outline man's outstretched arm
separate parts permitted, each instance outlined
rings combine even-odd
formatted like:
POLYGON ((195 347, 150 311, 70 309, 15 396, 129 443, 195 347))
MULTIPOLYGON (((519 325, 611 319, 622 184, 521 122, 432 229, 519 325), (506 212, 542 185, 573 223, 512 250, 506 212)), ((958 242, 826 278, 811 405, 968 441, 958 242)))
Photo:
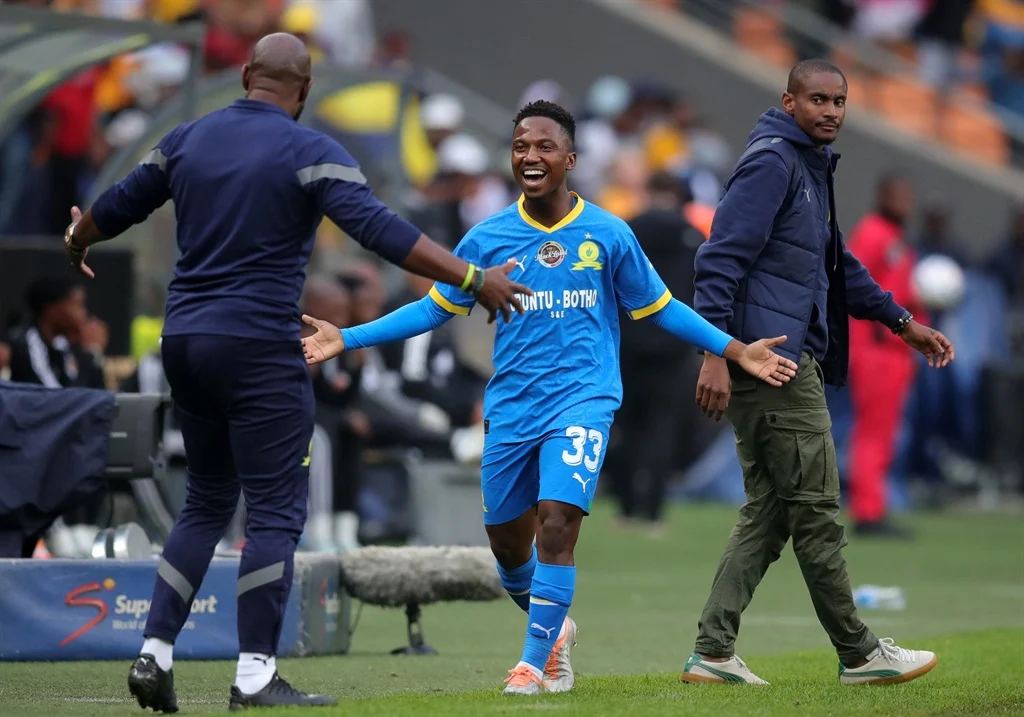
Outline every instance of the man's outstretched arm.
POLYGON ((346 350, 355 350, 408 339, 432 331, 457 315, 443 307, 429 295, 418 301, 404 306, 372 322, 341 330, 327 322, 306 315, 302 317, 303 322, 317 329, 316 334, 302 339, 303 348, 307 363, 311 365, 331 359, 346 350))
POLYGON ((523 308, 516 294, 532 294, 529 289, 508 279, 509 266, 482 268, 457 257, 422 233, 419 229, 393 212, 376 197, 353 158, 338 145, 325 137, 303 151, 312 153, 316 158, 297 170, 297 178, 304 190, 313 197, 321 211, 349 236, 368 250, 412 273, 458 288, 474 297, 489 313, 492 322, 499 311, 507 322, 510 318, 510 306, 522 314, 523 308))

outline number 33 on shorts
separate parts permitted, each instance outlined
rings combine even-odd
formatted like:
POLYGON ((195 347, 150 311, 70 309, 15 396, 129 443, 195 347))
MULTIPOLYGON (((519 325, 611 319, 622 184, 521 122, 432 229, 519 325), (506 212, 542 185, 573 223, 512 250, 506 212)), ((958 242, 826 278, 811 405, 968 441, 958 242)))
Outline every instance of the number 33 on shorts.
POLYGON ((548 442, 545 448, 555 448, 554 455, 542 456, 540 500, 554 500, 578 506, 586 513, 589 509, 596 491, 599 474, 603 463, 606 434, 601 430, 580 426, 571 426, 548 442))

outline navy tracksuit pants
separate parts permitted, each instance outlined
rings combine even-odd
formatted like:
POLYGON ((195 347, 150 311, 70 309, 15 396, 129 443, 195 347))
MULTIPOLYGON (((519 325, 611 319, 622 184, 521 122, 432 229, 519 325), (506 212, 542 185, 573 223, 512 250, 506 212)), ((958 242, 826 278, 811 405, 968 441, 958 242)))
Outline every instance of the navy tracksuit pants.
POLYGON ((192 601, 213 556, 214 550, 234 515, 240 490, 244 496, 247 513, 246 540, 241 559, 238 586, 238 627, 240 651, 275 655, 292 580, 294 553, 306 519, 310 451, 315 411, 310 375, 299 342, 271 342, 210 335, 164 336, 161 353, 184 443, 187 462, 187 499, 164 547, 144 636, 175 641, 190 612, 192 601))

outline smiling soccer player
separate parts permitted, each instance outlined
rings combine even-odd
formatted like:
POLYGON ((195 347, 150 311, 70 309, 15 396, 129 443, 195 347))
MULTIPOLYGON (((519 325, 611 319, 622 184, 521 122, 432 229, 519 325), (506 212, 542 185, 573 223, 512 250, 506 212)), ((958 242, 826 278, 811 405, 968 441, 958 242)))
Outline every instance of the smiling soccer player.
MULTIPOLYGON (((454 252, 468 261, 512 264, 510 279, 529 284, 534 295, 520 297, 525 312, 517 320, 498 326, 493 355, 495 373, 485 392, 485 447, 482 462, 483 518, 502 582, 513 601, 528 614, 523 656, 506 681, 505 693, 528 695, 569 690, 575 682, 569 654, 575 642, 576 624, 568 615, 575 587, 574 551, 582 521, 593 501, 613 415, 621 403, 618 306, 625 308, 633 319, 647 318, 692 344, 738 363, 747 372, 775 386, 789 381, 797 366, 769 350, 786 337, 743 344, 717 329, 671 296, 626 223, 567 190, 566 178, 577 162, 574 150, 575 121, 568 110, 542 100, 525 106, 515 118, 510 161, 523 195, 518 202, 473 227, 454 252)), ((456 315, 469 315, 473 302, 469 293, 439 284, 423 299, 369 324, 343 330, 311 317, 302 317, 318 331, 302 341, 309 364, 326 360, 341 352, 404 339, 432 330, 456 315)))

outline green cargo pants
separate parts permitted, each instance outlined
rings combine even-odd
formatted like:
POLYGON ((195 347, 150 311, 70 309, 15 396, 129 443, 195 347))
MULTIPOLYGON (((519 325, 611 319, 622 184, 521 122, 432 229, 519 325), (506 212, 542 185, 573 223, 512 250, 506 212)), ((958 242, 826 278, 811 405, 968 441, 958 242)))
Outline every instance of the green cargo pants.
POLYGON ((732 657, 741 617, 770 564, 777 560, 789 539, 793 538, 793 548, 819 620, 844 663, 853 664, 876 648, 878 640, 857 617, 845 561, 840 551, 846 544, 843 527, 836 522, 839 511, 839 478, 821 367, 806 352, 801 358, 798 374, 789 384, 777 389, 754 379, 731 364, 732 394, 726 414, 734 428, 747 498, 718 567, 710 595, 700 619, 696 653, 714 657, 732 657))

